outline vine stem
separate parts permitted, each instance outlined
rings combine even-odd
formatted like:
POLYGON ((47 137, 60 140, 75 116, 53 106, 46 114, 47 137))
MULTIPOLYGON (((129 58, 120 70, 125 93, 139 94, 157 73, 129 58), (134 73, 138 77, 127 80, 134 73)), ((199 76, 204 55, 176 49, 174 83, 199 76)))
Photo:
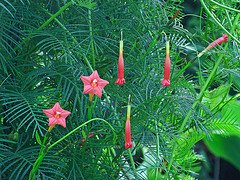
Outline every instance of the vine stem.
POLYGON ((92 53, 91 55, 92 59, 92 65, 95 70, 95 56, 94 41, 93 36, 92 21, 92 14, 90 9, 88 9, 88 15, 89 25, 89 29, 90 41, 92 53))
POLYGON ((216 23, 218 26, 219 26, 230 36, 239 44, 240 44, 240 41, 227 30, 215 17, 213 13, 212 14, 206 5, 204 1, 205 0, 200 0, 201 3, 203 7, 206 11, 208 15, 212 17, 212 18, 216 23))
POLYGON ((215 4, 228 10, 234 11, 240 13, 240 10, 235 9, 228 6, 226 6, 217 2, 213 0, 210 0, 211 2, 215 4))
POLYGON ((48 131, 44 138, 44 140, 37 159, 33 165, 33 167, 29 175, 29 180, 34 180, 35 176, 35 174, 38 170, 39 166, 40 168, 41 163, 43 160, 48 151, 56 145, 68 137, 72 134, 89 123, 95 121, 102 121, 109 126, 113 133, 113 139, 115 142, 116 138, 116 134, 114 129, 106 120, 99 118, 95 118, 90 120, 89 120, 71 131, 67 134, 61 138, 51 145, 49 146, 45 146, 45 144, 50 134, 50 132, 48 131))
MULTIPOLYGON (((196 101, 195 101, 185 117, 179 130, 179 133, 183 133, 182 132, 188 121, 188 120, 192 114, 193 109, 195 109, 198 103, 201 102, 205 92, 209 86, 214 77, 218 67, 220 67, 219 66, 224 55, 223 52, 219 57, 218 61, 215 64, 209 76, 200 92, 196 101)), ((178 145, 176 141, 175 141, 173 146, 173 150, 171 156, 167 169, 170 170, 173 162, 174 153, 175 153, 177 146, 178 145)), ((226 45, 225 48, 227 47, 226 45)))
POLYGON ((48 151, 49 150, 56 145, 68 137, 72 134, 74 133, 81 128, 91 122, 96 121, 102 121, 108 125, 112 131, 114 136, 113 140, 114 139, 115 141, 116 137, 116 134, 114 128, 110 125, 112 124, 109 124, 106 120, 99 118, 95 118, 90 120, 89 120, 86 122, 82 124, 76 128, 71 131, 67 134, 54 143, 48 147, 48 151))
POLYGON ((128 153, 129 155, 130 161, 133 171, 135 178, 138 179, 138 178, 135 165, 131 151, 131 149, 128 149, 128 153))
MULTIPOLYGON (((157 160, 160 160, 160 147, 159 149, 160 145, 159 142, 158 127, 156 119, 155 121, 156 135, 156 146, 157 150, 156 148, 157 156, 157 160)), ((155 173, 155 180, 158 176, 158 170, 156 170, 155 173)))

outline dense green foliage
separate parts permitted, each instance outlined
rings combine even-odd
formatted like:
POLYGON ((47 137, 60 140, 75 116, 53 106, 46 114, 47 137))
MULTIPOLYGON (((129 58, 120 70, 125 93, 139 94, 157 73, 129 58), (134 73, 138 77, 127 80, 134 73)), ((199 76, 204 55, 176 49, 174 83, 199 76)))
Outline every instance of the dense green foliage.
MULTIPOLYGON (((67 127, 56 126, 51 133, 50 145, 87 120, 88 95, 83 94, 83 84, 79 77, 90 75, 93 69, 98 70, 100 77, 109 81, 102 98, 95 97, 93 117, 103 118, 112 125, 117 135, 116 140, 108 126, 100 121, 94 121, 64 140, 49 151, 43 161, 36 175, 41 179, 116 179, 151 179, 183 179, 198 178, 204 157, 194 150, 194 145, 204 138, 210 147, 216 135, 240 138, 239 94, 240 86, 240 42, 239 3, 233 0, 223 1, 220 5, 212 1, 201 1, 200 11, 193 16, 184 14, 183 0, 129 0, 123 1, 95 0, 41 0, 37 1, 23 0, 14 1, 4 0, 0 2, 0 119, 0 179, 27 179, 32 167, 38 156, 40 146, 36 139, 36 132, 42 139, 48 128, 48 120, 42 110, 51 108, 58 101, 64 109, 73 112, 67 119, 67 127), (124 129, 126 117, 126 109, 129 93, 132 97, 131 128, 134 145, 131 149, 136 169, 130 163, 128 151, 124 149, 124 129), (117 63, 121 30, 123 32, 126 85, 120 86, 114 84, 117 77, 117 63), (165 36, 164 31, 170 41, 171 73, 171 87, 161 87, 165 54, 165 36), (195 58, 209 43, 222 36, 223 32, 229 34, 229 41, 211 50, 199 58, 195 58), (181 24, 187 16, 193 17, 194 27, 188 29, 181 24), (93 137, 81 142, 91 132, 96 132, 93 137)), ((239 168, 239 164, 235 162, 235 166, 239 168)))

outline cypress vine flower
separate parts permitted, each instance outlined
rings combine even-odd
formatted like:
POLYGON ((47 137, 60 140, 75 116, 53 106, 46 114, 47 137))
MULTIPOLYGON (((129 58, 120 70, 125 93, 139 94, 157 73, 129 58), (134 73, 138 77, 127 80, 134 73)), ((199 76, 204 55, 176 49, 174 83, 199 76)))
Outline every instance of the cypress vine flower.
POLYGON ((80 76, 80 79, 83 81, 84 85, 84 89, 83 93, 85 94, 89 94, 90 96, 90 102, 94 94, 98 96, 100 99, 102 95, 102 91, 104 87, 108 84, 109 84, 109 82, 100 78, 97 71, 95 71, 89 76, 80 76))
POLYGON ((200 57, 206 52, 215 47, 218 45, 222 44, 223 42, 227 42, 228 40, 228 35, 227 34, 223 34, 222 37, 219 38, 214 41, 207 46, 207 48, 206 48, 200 53, 199 53, 197 57, 199 58, 200 57))
POLYGON ((170 49, 169 45, 169 41, 166 41, 166 56, 164 66, 164 78, 161 83, 162 83, 163 88, 165 86, 170 86, 170 72, 171 64, 170 57, 170 53, 169 49, 170 49))
POLYGON ((47 109, 42 111, 48 116, 49 120, 49 124, 48 122, 49 130, 47 131, 51 131, 52 128, 57 124, 58 124, 64 127, 64 128, 66 127, 66 123, 65 119, 68 118, 66 117, 72 113, 68 111, 61 108, 58 102, 53 106, 53 108, 51 109, 47 109))
POLYGON ((131 107, 130 102, 130 97, 129 95, 129 99, 127 107, 127 117, 125 127, 125 149, 127 149, 132 148, 132 144, 131 133, 130 116, 131 107))
POLYGON ((124 74, 124 65, 123 50, 123 44, 122 35, 121 33, 121 38, 120 42, 119 51, 118 68, 118 78, 115 82, 115 84, 121 85, 125 83, 124 74))

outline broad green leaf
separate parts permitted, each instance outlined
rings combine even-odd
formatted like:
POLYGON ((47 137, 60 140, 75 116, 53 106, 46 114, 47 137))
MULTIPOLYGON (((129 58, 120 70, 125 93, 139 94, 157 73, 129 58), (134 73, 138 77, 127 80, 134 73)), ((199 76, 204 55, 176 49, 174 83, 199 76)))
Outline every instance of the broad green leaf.
POLYGON ((213 135, 211 139, 211 140, 204 139, 205 143, 210 151, 216 156, 220 157, 228 161, 234 165, 234 166, 240 170, 240 137, 235 136, 225 137, 218 135, 213 135))
POLYGON ((206 104, 211 108, 209 109, 213 109, 217 106, 222 104, 223 102, 224 104, 224 99, 226 98, 228 93, 231 86, 232 85, 226 84, 228 85, 223 85, 211 91, 207 91, 205 94, 204 102, 207 102, 204 104, 206 104))

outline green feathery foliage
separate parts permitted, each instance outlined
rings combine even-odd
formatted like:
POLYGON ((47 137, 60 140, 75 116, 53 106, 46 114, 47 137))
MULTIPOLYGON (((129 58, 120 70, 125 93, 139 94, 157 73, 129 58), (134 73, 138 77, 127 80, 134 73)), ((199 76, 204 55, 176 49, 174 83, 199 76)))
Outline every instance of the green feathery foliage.
POLYGON ((116 140, 108 126, 100 121, 93 121, 59 143, 47 152, 36 174, 35 179, 193 179, 198 177, 204 157, 194 149, 196 144, 203 139, 210 140, 213 135, 230 136, 240 136, 239 105, 240 78, 239 19, 239 3, 235 1, 223 1, 219 3, 212 0, 208 1, 200 0, 200 11, 193 15, 187 14, 182 0, 169 1, 161 0, 129 0, 123 1, 83 0, 33 1, 23 0, 17 1, 3 0, 0 4, 0 117, 0 179, 27 179, 39 153, 44 135, 47 131, 47 118, 42 110, 50 108, 57 102, 72 114, 67 118, 67 127, 56 126, 51 132, 48 147, 74 129, 88 120, 88 95, 83 94, 83 85, 80 75, 89 76, 93 70, 97 70, 101 78, 109 81, 109 85, 105 87, 102 99, 94 97, 92 117, 105 119, 113 128, 116 135, 116 140), (127 101, 129 93, 132 97, 131 127, 133 147, 130 151, 124 149, 124 129, 126 117, 127 101), (114 83, 117 77, 117 63, 121 30, 123 33, 125 73, 126 84, 119 86, 114 83), (161 87, 164 66, 166 40, 170 40, 171 76, 171 86, 161 87), (224 34, 228 34, 229 41, 207 52, 201 57, 195 58, 207 45, 224 34), (189 30, 183 23, 187 16, 195 17, 196 26, 189 30))

